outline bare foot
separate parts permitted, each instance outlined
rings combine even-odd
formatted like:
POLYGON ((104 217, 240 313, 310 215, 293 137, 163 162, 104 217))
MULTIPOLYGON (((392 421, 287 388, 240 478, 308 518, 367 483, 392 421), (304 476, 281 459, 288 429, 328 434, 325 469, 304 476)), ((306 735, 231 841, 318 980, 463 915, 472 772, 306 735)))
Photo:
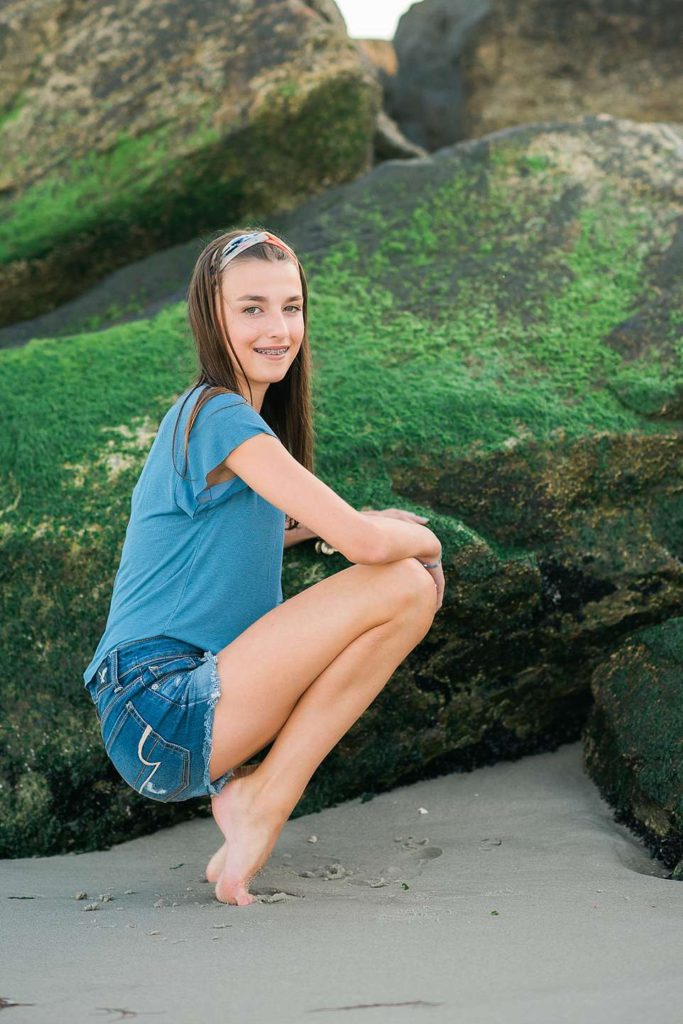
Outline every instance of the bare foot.
POLYGON ((215 889, 216 898, 222 902, 245 907, 253 902, 255 898, 249 893, 248 887, 253 877, 265 864, 275 844, 285 822, 286 818, 268 809, 259 800, 253 784, 246 778, 236 778, 225 786, 219 795, 212 797, 212 812, 217 824, 227 838, 224 858, 215 889))
MULTIPOLYGON (((214 854, 208 863, 205 873, 206 880, 212 883, 217 882, 223 867, 223 864, 227 850, 227 841, 214 854)), ((259 764, 251 764, 241 765, 236 768, 234 778, 240 778, 248 775, 255 771, 259 764)))
POLYGON ((205 870, 205 877, 208 882, 216 883, 221 873, 227 849, 227 841, 213 854, 205 870))

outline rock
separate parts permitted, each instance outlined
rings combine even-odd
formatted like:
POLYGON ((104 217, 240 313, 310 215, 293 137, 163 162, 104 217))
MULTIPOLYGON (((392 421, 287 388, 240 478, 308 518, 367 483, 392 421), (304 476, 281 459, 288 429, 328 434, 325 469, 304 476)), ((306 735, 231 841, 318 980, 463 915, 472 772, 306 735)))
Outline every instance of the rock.
POLYGON ((395 121, 385 112, 385 111, 380 110, 377 117, 374 140, 374 162, 379 163, 385 160, 394 159, 408 159, 412 157, 423 157, 427 155, 427 150, 406 138, 395 121))
POLYGON ((393 43, 397 60, 396 74, 382 76, 385 108, 408 139, 429 151, 437 150, 466 137, 465 111, 467 96, 462 64, 466 54, 474 47, 481 34, 481 28, 491 11, 491 0, 425 0, 410 6, 399 20, 393 43))
MULTIPOLYGON (((424 147, 417 145, 405 136, 394 119, 381 107, 377 114, 373 144, 374 148, 373 164, 377 164, 385 160, 394 159, 406 159, 425 156, 428 152, 424 147)), ((369 74, 374 75, 383 89, 387 89, 387 82, 392 81, 396 70, 396 53, 390 41, 377 39, 353 39, 358 49, 360 57, 369 74)))
POLYGON ((392 76, 396 74, 397 68, 397 58, 395 48, 392 41, 383 39, 369 38, 354 38, 354 42, 359 48, 365 57, 376 70, 380 76, 392 76))
POLYGON ((642 121, 680 121, 683 107, 683 75, 682 68, 683 8, 678 0, 610 0, 572 5, 560 0, 426 0, 412 5, 399 21, 393 42, 397 60, 396 74, 381 74, 386 108, 408 138, 430 150, 526 122, 557 121, 599 112, 642 121))
POLYGON ((363 173, 371 166, 373 133, 382 93, 375 74, 367 70, 333 0, 278 0, 255 5, 233 0, 206 0, 199 6, 171 0, 161 10, 149 0, 125 0, 104 6, 92 0, 67 5, 55 0, 35 5, 9 0, 2 7, 3 66, 0 89, 4 114, 0 130, 3 158, 0 174, 0 325, 34 317, 79 294, 114 269, 157 250, 194 238, 201 226, 263 217, 270 209, 292 209, 306 197, 363 173))
MULTIPOLYGON (((317 390, 315 416, 320 474, 355 507, 404 508, 425 515, 443 545, 445 601, 424 641, 395 669, 392 680, 318 767, 296 810, 301 814, 430 776, 546 750, 579 739, 594 701, 590 676, 627 634, 679 615, 683 597, 683 423, 672 414, 680 393, 681 280, 675 266, 683 207, 680 136, 673 127, 591 116, 579 122, 524 126, 441 150, 425 158, 386 162, 360 179, 310 200, 278 222, 302 258, 318 317, 311 339, 317 390), (648 333, 622 345, 624 323, 648 323, 648 333)), ((3 677, 0 771, 0 857, 42 855, 110 845, 196 815, 192 802, 166 804, 145 800, 126 787, 105 755, 92 703, 82 691, 82 674, 101 634, 136 482, 162 415, 189 381, 186 307, 178 302, 151 319, 121 324, 109 331, 33 343, 1 354, 4 463, 0 553, 4 570, 4 652, 17 671, 3 677)), ((348 565, 342 555, 318 556, 312 544, 285 551, 282 585, 287 597, 348 565)), ((140 284, 141 266, 132 264, 128 274, 140 284)))
POLYGON ((604 797, 615 810, 616 818, 630 827, 667 866, 674 868, 683 858, 683 653, 683 618, 675 617, 665 622, 630 632, 596 669, 591 678, 591 689, 595 700, 584 734, 584 761, 586 769, 604 797))

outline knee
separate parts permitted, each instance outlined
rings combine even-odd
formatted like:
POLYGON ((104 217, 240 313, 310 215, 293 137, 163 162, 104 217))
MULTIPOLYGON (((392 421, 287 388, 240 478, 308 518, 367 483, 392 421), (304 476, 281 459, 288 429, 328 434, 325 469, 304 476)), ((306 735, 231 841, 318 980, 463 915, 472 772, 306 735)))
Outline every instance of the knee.
POLYGON ((396 592, 402 606, 410 608, 415 613, 426 616, 431 620, 435 616, 437 591, 433 576, 422 566, 416 557, 408 557, 391 563, 394 567, 396 592))

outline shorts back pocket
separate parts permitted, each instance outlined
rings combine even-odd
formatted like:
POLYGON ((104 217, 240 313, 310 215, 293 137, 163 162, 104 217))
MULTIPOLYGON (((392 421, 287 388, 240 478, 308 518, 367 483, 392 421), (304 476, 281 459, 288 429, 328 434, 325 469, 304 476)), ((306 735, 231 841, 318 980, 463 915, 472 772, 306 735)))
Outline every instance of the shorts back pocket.
POLYGON ((190 777, 190 751, 184 747, 166 740, 143 718, 130 699, 123 706, 113 727, 105 742, 106 753, 125 782, 139 794, 161 802, 167 802, 178 798, 189 785, 190 777))

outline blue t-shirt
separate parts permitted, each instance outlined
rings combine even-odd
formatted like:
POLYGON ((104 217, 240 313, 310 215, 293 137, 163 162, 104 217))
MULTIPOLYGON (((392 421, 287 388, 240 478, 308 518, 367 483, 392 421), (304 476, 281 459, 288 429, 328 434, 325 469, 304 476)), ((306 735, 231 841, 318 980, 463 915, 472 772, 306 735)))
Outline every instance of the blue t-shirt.
POLYGON ((187 389, 164 416, 132 494, 130 514, 104 633, 83 676, 86 685, 105 655, 120 643, 163 634, 216 653, 283 599, 281 584, 285 513, 257 494, 238 476, 208 488, 205 477, 242 442, 260 432, 278 436, 243 396, 231 392, 213 396, 201 409, 190 432, 187 470, 184 480, 184 429, 199 396, 207 385, 201 385, 186 402, 175 435, 175 470, 171 458, 173 431, 182 401, 193 389, 187 389))

